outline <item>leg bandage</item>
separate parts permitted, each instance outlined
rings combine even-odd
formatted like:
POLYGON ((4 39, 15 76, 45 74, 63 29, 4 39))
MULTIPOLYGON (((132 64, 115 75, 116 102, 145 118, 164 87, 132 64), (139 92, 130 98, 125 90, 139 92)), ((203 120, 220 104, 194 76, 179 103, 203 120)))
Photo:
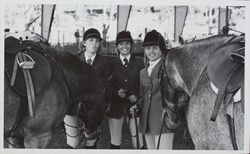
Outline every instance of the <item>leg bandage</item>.
POLYGON ((80 141, 80 131, 79 129, 77 116, 72 116, 66 115, 64 119, 66 135, 67 139, 67 144, 72 147, 75 148, 79 145, 80 141))

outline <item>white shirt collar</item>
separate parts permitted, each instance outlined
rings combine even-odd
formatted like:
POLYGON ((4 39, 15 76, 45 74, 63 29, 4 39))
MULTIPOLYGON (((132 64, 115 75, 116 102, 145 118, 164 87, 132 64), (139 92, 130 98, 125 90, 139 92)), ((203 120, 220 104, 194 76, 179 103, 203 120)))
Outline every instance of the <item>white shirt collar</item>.
POLYGON ((150 67, 154 67, 160 62, 161 58, 157 59, 159 60, 151 61, 149 61, 149 65, 150 67))
POLYGON ((86 60, 91 59, 92 60, 92 64, 96 56, 96 54, 91 57, 89 57, 87 56, 86 52, 84 52, 85 60, 88 61, 86 60))
POLYGON ((128 62, 129 62, 131 55, 130 53, 127 57, 125 57, 120 54, 120 56, 119 56, 123 64, 124 64, 124 63, 123 59, 126 58, 127 58, 128 62))
POLYGON ((149 77, 150 76, 155 66, 160 62, 161 58, 157 59, 159 60, 151 61, 149 61, 149 65, 147 69, 148 73, 149 77))

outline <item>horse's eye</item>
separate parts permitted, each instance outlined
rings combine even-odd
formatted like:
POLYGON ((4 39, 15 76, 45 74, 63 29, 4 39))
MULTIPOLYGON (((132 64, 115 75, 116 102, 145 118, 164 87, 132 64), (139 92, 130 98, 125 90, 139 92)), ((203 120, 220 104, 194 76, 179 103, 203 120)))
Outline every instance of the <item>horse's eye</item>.
POLYGON ((20 40, 23 40, 22 37, 19 37, 20 40))
POLYGON ((26 36, 26 39, 28 39, 28 36, 26 36))

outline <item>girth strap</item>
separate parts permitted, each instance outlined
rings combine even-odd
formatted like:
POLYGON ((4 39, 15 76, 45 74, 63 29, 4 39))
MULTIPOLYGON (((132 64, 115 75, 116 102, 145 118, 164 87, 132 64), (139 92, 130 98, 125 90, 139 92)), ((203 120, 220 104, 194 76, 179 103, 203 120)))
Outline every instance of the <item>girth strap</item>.
POLYGON ((32 79, 30 72, 30 69, 33 69, 35 64, 34 60, 29 56, 27 54, 18 52, 16 56, 14 66, 10 85, 13 86, 14 86, 15 81, 16 77, 16 73, 17 73, 18 66, 22 69, 24 77, 27 94, 28 103, 29 111, 31 117, 34 117, 34 106, 35 100, 34 87, 32 79), (29 60, 27 58, 28 56, 29 60))
POLYGON ((222 103, 224 98, 225 98, 226 92, 227 87, 230 82, 230 79, 231 81, 233 74, 234 76, 235 71, 241 67, 240 65, 236 65, 233 69, 231 73, 228 77, 226 81, 223 84, 221 88, 222 89, 219 89, 218 95, 216 99, 214 107, 211 118, 210 119, 211 121, 215 121, 218 114, 218 112, 222 103))

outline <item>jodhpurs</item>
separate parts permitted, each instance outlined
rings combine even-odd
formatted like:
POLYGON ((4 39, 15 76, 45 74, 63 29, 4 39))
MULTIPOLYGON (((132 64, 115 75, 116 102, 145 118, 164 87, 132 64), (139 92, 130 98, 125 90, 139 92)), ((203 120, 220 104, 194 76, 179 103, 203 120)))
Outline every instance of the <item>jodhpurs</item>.
MULTIPOLYGON (((161 137, 159 149, 167 149, 171 150, 173 146, 173 143, 174 133, 165 133, 161 135, 161 137)), ((149 132, 145 134, 145 137, 148 149, 157 149, 157 147, 159 135, 153 135, 153 134, 149 132)))
MULTIPOLYGON (((122 128, 124 120, 124 116, 119 119, 115 118, 109 118, 109 123, 111 139, 111 144, 118 146, 120 146, 122 142, 122 128)), ((130 118, 126 117, 128 125, 129 125, 129 129, 132 141, 133 147, 135 149, 137 148, 136 135, 135 119, 134 118, 130 118)), ((141 148, 143 145, 143 136, 140 132, 139 135, 139 144, 141 148)), ((137 118, 138 123, 139 125, 139 118, 137 118)))

